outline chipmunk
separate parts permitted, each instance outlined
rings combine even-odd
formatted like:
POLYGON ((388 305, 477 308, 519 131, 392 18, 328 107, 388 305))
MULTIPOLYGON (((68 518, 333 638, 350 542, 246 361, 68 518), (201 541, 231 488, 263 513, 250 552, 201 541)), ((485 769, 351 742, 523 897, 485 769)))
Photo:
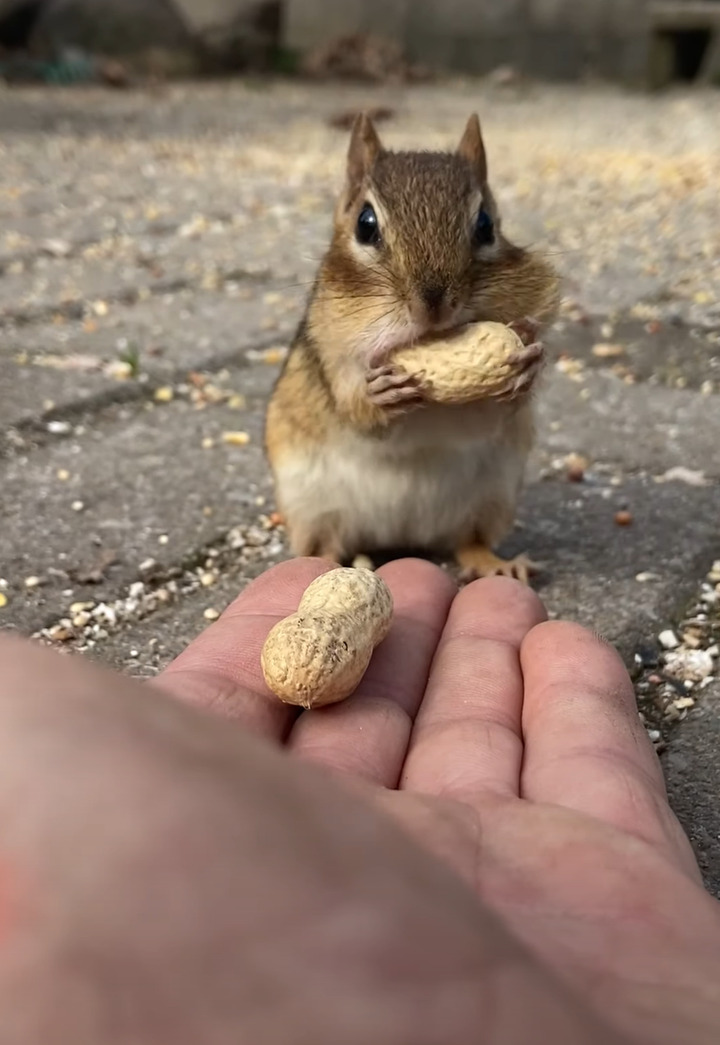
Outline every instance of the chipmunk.
POLYGON ((348 562, 355 556, 399 547, 453 554, 461 569, 475 577, 501 573, 526 581, 535 566, 524 554, 506 561, 492 550, 511 528, 534 433, 531 391, 544 359, 537 332, 557 314, 560 280, 546 260, 510 243, 503 235, 497 205, 489 186, 485 148, 477 115, 471 115, 456 152, 392 152, 384 148, 370 119, 360 114, 351 133, 345 183, 335 211, 332 241, 319 269, 306 311, 269 402, 266 421, 266 448, 275 482, 277 500, 295 554, 348 562), (461 406, 427 402, 421 380, 392 364, 393 350, 482 319, 511 325, 523 340, 514 375, 500 395, 461 406))

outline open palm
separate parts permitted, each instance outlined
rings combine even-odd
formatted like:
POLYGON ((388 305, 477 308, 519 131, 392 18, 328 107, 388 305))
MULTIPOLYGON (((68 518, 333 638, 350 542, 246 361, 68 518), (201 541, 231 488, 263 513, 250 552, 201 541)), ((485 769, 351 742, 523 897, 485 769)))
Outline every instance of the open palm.
POLYGON ((323 764, 383 808, 475 888, 521 939, 632 1040, 655 1044, 717 1040, 705 1030, 720 980, 720 908, 704 891, 691 849, 667 803, 660 767, 637 716, 631 684, 616 653, 574 624, 547 622, 539 598, 519 584, 500 577, 478 582, 458 593, 442 571, 422 561, 395 562, 382 571, 393 592, 396 610, 392 632, 376 653, 358 692, 341 705, 299 714, 269 695, 259 670, 259 653, 273 623, 295 610, 306 585, 328 566, 303 559, 276 568, 252 584, 214 625, 164 671, 158 683, 177 696, 228 717, 304 759, 323 764))

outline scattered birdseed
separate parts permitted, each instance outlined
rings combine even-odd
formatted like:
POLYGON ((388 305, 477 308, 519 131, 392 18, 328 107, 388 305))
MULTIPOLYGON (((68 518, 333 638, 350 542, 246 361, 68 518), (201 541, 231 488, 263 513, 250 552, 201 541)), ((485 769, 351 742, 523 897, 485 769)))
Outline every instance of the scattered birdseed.
POLYGON ((677 649, 667 653, 665 657, 665 671, 673 677, 688 681, 702 681, 713 673, 713 659, 706 650, 698 649, 677 649))
POLYGON ((612 358, 621 356, 625 354, 625 347, 619 344, 603 343, 598 343, 593 346, 592 353, 596 358, 612 358))
POLYGON ((375 571, 375 566, 371 558, 366 555, 358 555, 353 559, 352 566, 356 569, 364 569, 372 571, 375 571))
POLYGON ((250 441, 250 436, 247 432, 241 431, 225 431, 222 436, 223 442, 228 445, 235 446, 246 446, 250 441))

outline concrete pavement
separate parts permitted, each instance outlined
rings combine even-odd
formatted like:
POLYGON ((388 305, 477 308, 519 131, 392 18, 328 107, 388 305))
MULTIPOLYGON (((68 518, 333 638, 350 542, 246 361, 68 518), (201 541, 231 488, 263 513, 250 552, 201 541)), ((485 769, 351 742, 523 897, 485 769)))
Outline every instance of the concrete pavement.
POLYGON ((523 548, 547 566, 538 584, 551 612, 595 627, 617 644, 636 678, 641 711, 664 758, 673 802, 698 849, 708 883, 720 893, 720 687, 718 676, 720 520, 720 94, 636 96, 598 88, 501 88, 462 81, 410 89, 319 88, 266 82, 172 87, 161 92, 5 91, 0 99, 0 549, 0 626, 37 634, 135 673, 151 675, 227 604, 247 580, 286 554, 281 531, 272 527, 272 494, 260 444, 264 404, 326 238, 347 137, 327 124, 336 111, 383 103, 397 111, 384 133, 396 145, 454 145, 469 112, 478 107, 485 124, 492 174, 510 236, 548 248, 566 277, 566 302, 552 341, 553 360, 540 401, 540 439, 510 550, 523 548), (671 629, 681 655, 666 664, 668 635, 671 629), (629 512, 632 525, 617 525, 618 512, 629 512))

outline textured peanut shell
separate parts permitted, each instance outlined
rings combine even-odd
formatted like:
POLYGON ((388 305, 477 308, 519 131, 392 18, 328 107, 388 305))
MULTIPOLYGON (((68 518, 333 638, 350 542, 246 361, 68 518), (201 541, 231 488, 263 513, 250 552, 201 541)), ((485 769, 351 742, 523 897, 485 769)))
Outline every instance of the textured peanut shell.
POLYGON ((309 708, 340 702, 354 691, 366 671, 374 649, 387 634, 392 620, 393 604, 389 589, 380 577, 367 569, 339 568, 324 574, 309 585, 300 602, 297 612, 281 621, 270 632, 261 653, 261 665, 266 683, 271 691, 286 703, 309 708))
POLYGON ((427 388, 427 397, 438 402, 455 404, 477 400, 504 391, 515 369, 514 356, 523 351, 523 345, 517 334, 505 325, 492 322, 471 324, 458 334, 400 350, 392 360, 409 373, 421 376, 427 388))

